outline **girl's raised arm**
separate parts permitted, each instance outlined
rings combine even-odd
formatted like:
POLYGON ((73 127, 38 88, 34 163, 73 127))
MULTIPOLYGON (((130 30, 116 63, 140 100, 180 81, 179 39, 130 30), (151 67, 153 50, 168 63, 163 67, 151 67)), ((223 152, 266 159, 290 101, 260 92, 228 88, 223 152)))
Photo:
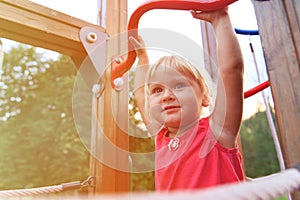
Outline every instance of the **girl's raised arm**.
POLYGON ((193 17, 199 19, 207 21, 211 23, 215 33, 217 44, 217 55, 219 72, 218 75, 218 86, 215 107, 210 120, 211 129, 219 143, 225 147, 231 148, 236 146, 236 139, 239 132, 242 118, 243 106, 243 71, 244 65, 241 50, 229 17, 228 11, 228 7, 217 11, 205 12, 191 11, 193 17))

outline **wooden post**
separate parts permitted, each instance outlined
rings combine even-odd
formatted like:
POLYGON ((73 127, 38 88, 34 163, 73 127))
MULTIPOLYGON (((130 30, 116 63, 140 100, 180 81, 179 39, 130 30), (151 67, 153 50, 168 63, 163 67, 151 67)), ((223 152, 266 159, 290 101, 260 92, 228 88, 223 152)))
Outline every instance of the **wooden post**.
MULTIPOLYGON (((282 149, 286 166, 289 167, 300 163, 300 158, 299 154, 300 150, 300 128, 299 124, 300 120, 300 103, 299 99, 300 95, 300 64, 299 60, 300 56, 300 27, 299 29, 300 3, 298 0, 273 0, 271 1, 253 1, 258 23, 259 31, 263 48, 273 97, 275 105, 276 118, 278 125, 282 149)), ((294 197, 296 199, 300 199, 300 192, 295 192, 294 197)))
POLYGON ((110 38, 107 42, 106 66, 107 66, 105 73, 105 89, 102 98, 95 102, 97 106, 95 107, 94 118, 92 126, 94 138, 93 152, 94 151, 102 152, 104 157, 109 156, 111 159, 114 166, 108 166, 107 163, 103 162, 96 157, 91 157, 91 175, 95 177, 94 188, 90 190, 90 194, 125 192, 129 192, 129 174, 128 172, 117 169, 120 165, 124 166, 124 169, 129 168, 128 156, 121 156, 120 158, 118 147, 128 152, 129 148, 129 138, 126 132, 126 128, 128 131, 128 89, 126 85, 121 92, 116 92, 111 86, 111 65, 115 64, 114 57, 117 56, 127 48, 127 45, 117 35, 127 30, 127 0, 109 0, 106 4, 106 31, 110 38), (104 137, 108 138, 116 148, 111 149, 108 151, 105 146, 103 138, 104 137), (100 132, 102 132, 103 136, 98 137, 100 132), (100 127, 97 121, 101 120, 100 127), (122 130, 120 127, 121 124, 122 130))

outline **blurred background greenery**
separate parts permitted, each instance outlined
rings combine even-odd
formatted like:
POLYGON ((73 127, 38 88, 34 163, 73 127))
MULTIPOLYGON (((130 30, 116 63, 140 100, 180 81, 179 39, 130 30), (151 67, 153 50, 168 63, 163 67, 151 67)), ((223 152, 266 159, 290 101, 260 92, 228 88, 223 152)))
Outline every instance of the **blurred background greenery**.
MULTIPOLYGON (((20 44, 12 47, 9 51, 4 53, 4 61, 0 73, 0 190, 39 187, 86 179, 89 175, 89 153, 81 142, 74 123, 72 111, 72 92, 77 73, 75 66, 69 57, 60 55, 55 58, 49 58, 35 48, 27 45, 20 44)), ((242 122, 241 136, 245 168, 247 176, 254 178, 274 173, 279 171, 279 166, 270 130, 267 121, 265 112, 258 112, 250 118, 242 122)), ((154 190, 153 172, 132 174, 131 179, 132 191, 143 191, 154 190)), ((148 152, 153 150, 154 146, 151 138, 142 138, 130 137, 130 152, 148 152)), ((134 101, 131 97, 130 102, 130 131, 140 134, 147 134, 135 125, 142 123, 134 117, 137 111, 134 101)))

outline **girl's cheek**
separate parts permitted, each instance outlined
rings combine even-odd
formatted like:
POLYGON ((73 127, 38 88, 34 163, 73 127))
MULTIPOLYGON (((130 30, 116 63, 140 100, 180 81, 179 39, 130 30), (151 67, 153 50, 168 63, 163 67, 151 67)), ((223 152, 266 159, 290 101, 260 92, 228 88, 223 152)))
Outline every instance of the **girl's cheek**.
POLYGON ((161 106, 161 105, 156 104, 152 104, 152 106, 150 106, 150 111, 149 109, 150 118, 152 119, 160 122, 163 123, 164 121, 165 116, 163 114, 163 110, 161 106))
POLYGON ((149 98, 149 102, 150 106, 154 104, 155 104, 159 103, 160 97, 157 95, 151 95, 149 98))
POLYGON ((150 106, 156 103, 155 98, 151 97, 149 99, 149 106, 152 107, 150 106))

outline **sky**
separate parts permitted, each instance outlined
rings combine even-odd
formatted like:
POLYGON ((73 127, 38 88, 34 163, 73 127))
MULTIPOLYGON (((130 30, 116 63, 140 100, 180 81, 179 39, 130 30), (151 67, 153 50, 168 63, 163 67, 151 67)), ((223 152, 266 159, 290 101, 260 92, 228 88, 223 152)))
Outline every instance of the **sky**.
MULTIPOLYGON (((184 35, 193 40, 197 43, 201 44, 200 26, 198 20, 192 18, 188 11, 160 10, 151 10, 143 15, 139 23, 139 28, 161 28, 175 31, 184 35)), ((99 6, 98 0, 30 0, 36 3, 46 6, 64 13, 95 24, 98 24, 98 12, 99 6)), ((265 65, 261 46, 259 36, 245 36, 237 35, 242 48, 245 64, 245 91, 257 85, 257 77, 253 60, 253 56, 250 51, 249 46, 249 40, 253 43, 255 51, 255 57, 257 60, 258 65, 262 74, 262 81, 267 80, 267 76, 265 72, 265 65)), ((255 14, 251 0, 239 0, 229 6, 229 12, 234 28, 249 30, 257 30, 257 26, 255 14)), ((245 120, 247 118, 257 111, 257 103, 262 102, 261 95, 256 95, 245 100, 244 117, 245 120)), ((128 18, 137 7, 146 0, 128 0, 128 18)), ((4 51, 7 51, 9 47, 13 44, 11 41, 2 39, 4 51)), ((267 94, 270 98, 270 93, 267 89, 267 94)), ((105 0, 101 1, 105 4, 105 0)))

